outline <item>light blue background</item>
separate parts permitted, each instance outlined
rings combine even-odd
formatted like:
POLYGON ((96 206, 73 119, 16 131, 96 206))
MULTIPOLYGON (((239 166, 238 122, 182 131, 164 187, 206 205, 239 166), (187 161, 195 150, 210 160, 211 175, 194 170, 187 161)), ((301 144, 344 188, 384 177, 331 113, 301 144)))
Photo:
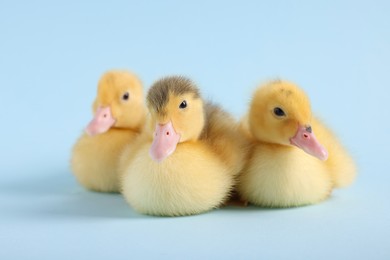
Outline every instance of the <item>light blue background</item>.
POLYGON ((179 1, 27 1, 9 1, 0 3, 0 122, 0 259, 141 259, 145 258, 182 259, 390 259, 389 145, 390 1, 268 1, 194 1, 190 3, 179 1), (147 88, 160 77, 170 74, 184 74, 195 80, 202 89, 203 95, 221 104, 238 118, 245 113, 253 89, 262 82, 277 77, 289 79, 301 85, 311 97, 313 110, 331 126, 356 159, 359 169, 358 179, 351 188, 336 191, 329 200, 314 206, 280 210, 228 207, 197 216, 174 218, 148 217, 135 213, 120 196, 88 192, 77 184, 69 169, 70 149, 91 116, 91 104, 95 94, 97 81, 103 72, 113 68, 126 68, 139 74, 147 88))

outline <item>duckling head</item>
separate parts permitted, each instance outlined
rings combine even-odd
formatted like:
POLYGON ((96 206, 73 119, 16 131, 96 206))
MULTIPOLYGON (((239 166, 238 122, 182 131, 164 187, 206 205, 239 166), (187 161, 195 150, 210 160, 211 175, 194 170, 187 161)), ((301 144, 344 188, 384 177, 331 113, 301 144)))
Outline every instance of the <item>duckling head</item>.
POLYGON ((309 100, 306 94, 298 87, 292 83, 284 81, 274 81, 256 90, 251 103, 249 117, 250 130, 255 138, 260 141, 282 145, 290 145, 298 147, 307 153, 321 160, 326 160, 328 156, 327 150, 319 143, 314 134, 315 129, 312 129, 311 124, 312 115, 309 100))
POLYGON ((104 133, 113 127, 117 128, 136 129, 141 127, 145 114, 145 109, 143 101, 143 89, 140 80, 134 75, 125 71, 109 71, 103 75, 99 81, 98 86, 97 96, 93 104, 94 117, 85 129, 86 133, 92 136, 99 134, 104 133))
POLYGON ((147 105, 151 115, 150 126, 153 130, 153 142, 150 151, 150 155, 154 161, 160 162, 172 154, 175 150, 178 143, 193 141, 198 139, 203 129, 205 120, 203 104, 199 91, 195 84, 190 80, 184 77, 176 76, 172 76, 157 81, 150 89, 147 96, 147 105))

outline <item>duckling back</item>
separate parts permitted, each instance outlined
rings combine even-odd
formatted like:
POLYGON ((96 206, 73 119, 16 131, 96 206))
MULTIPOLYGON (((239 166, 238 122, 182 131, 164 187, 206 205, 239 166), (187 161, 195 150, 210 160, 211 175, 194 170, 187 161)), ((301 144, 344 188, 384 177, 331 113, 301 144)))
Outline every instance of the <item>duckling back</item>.
POLYGON ((316 129, 316 134, 318 138, 324 145, 327 148, 329 155, 328 159, 324 162, 332 179, 333 186, 337 188, 345 187, 351 184, 354 180, 356 176, 357 169, 354 161, 352 158, 333 132, 316 118, 315 117, 312 121, 313 128, 316 129))
POLYGON ((233 117, 219 106, 214 104, 211 102, 205 102, 205 117, 206 119, 204 129, 199 139, 207 143, 229 169, 229 174, 236 176, 242 169, 245 163, 245 159, 248 149, 249 144, 244 135, 239 132, 239 125, 233 117))

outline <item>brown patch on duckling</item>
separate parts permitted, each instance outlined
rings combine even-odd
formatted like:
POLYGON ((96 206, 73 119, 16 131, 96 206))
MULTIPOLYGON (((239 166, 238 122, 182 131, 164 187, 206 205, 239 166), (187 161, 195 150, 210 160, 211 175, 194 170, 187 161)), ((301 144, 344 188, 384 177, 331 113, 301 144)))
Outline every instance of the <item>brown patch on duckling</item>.
POLYGON ((182 76, 171 76, 162 79, 153 84, 151 88, 148 93, 147 100, 148 106, 154 109, 154 110, 163 117, 166 112, 163 110, 169 101, 169 94, 171 93, 177 96, 182 95, 188 93, 193 93, 195 98, 200 98, 200 93, 198 89, 194 83, 189 79, 182 76))

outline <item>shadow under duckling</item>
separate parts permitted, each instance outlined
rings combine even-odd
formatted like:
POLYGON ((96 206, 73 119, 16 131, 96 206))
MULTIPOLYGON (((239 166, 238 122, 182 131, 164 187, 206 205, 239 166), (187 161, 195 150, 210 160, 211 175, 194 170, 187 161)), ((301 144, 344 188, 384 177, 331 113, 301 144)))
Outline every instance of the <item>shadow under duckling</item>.
POLYGON ((97 96, 93 104, 94 118, 87 126, 83 135, 78 139, 73 148, 71 159, 71 168, 79 183, 88 189, 101 192, 120 192, 118 166, 120 155, 126 145, 132 144, 141 131, 145 123, 146 111, 146 107, 144 103, 143 89, 142 84, 136 75, 126 71, 109 71, 102 76, 98 84, 97 96))
POLYGON ((203 101, 198 89, 192 81, 183 77, 174 76, 162 79, 156 82, 150 89, 147 96, 147 104, 150 114, 147 127, 138 141, 138 148, 122 155, 122 193, 130 205, 137 211, 144 214, 167 216, 174 216, 198 214, 218 207, 227 200, 236 180, 236 176, 241 170, 245 162, 245 139, 237 136, 238 124, 229 114, 214 104, 203 101))
POLYGON ((333 188, 345 187, 352 183, 356 174, 356 168, 352 159, 333 134, 317 119, 312 116, 309 99, 299 87, 292 83, 284 81, 275 81, 258 88, 255 92, 250 107, 248 115, 244 117, 241 123, 241 133, 249 139, 252 145, 248 162, 239 178, 238 191, 242 200, 257 205, 267 207, 292 207, 317 203, 329 197, 333 188))

